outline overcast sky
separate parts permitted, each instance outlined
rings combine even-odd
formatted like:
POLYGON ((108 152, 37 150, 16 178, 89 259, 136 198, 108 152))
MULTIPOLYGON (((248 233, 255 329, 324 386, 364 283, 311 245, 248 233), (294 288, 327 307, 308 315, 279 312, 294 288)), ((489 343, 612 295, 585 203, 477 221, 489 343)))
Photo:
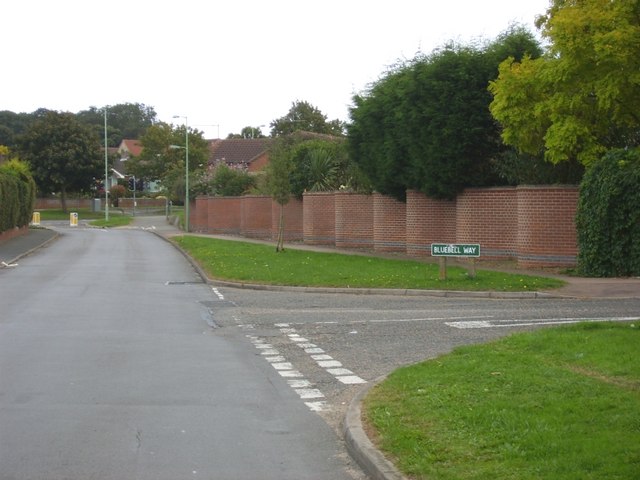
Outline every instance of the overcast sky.
POLYGON ((243 127, 264 125, 263 132, 268 134, 270 121, 286 115, 295 100, 308 101, 331 119, 347 120, 353 94, 360 92, 399 59, 412 59, 418 51, 428 53, 450 40, 466 43, 479 39, 493 39, 513 22, 528 25, 533 32, 535 16, 544 13, 550 0, 316 0, 182 0, 169 2, 140 0, 19 0, 2 2, 0 29, 2 56, 0 80, 0 110, 31 112, 38 108, 76 112, 90 108, 122 103, 142 103, 153 107, 162 121, 177 124, 184 121, 171 118, 175 115, 187 116, 189 125, 204 131, 207 138, 226 137, 228 133, 239 133, 243 127))

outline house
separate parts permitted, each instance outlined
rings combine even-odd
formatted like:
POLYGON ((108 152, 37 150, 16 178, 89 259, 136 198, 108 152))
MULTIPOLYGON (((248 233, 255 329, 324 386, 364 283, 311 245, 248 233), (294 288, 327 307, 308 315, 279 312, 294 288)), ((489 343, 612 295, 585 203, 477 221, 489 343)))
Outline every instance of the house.
POLYGON ((218 165, 224 164, 230 168, 241 170, 248 172, 257 172, 263 169, 268 163, 268 150, 269 138, 246 139, 242 138, 236 138, 234 139, 223 139, 209 140, 209 146, 210 154, 208 164, 210 169, 218 165))
POLYGON ((142 145, 138 140, 128 139, 123 139, 117 149, 118 155, 114 163, 113 168, 117 171, 124 175, 127 174, 126 163, 130 158, 139 156, 142 151, 142 145))

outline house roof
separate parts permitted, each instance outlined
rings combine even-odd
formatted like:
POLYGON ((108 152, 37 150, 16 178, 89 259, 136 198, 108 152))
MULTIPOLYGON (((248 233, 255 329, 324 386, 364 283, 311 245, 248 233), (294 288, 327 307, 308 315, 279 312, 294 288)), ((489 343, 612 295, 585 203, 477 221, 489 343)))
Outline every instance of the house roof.
POLYGON ((137 140, 131 139, 123 139, 118 150, 122 153, 127 153, 131 156, 139 156, 142 151, 142 147, 141 143, 137 140))
POLYGON ((223 162, 229 165, 236 165, 249 164, 265 152, 268 146, 268 138, 261 138, 259 139, 234 139, 214 140, 209 142, 210 155, 209 159, 211 163, 216 163, 223 162))

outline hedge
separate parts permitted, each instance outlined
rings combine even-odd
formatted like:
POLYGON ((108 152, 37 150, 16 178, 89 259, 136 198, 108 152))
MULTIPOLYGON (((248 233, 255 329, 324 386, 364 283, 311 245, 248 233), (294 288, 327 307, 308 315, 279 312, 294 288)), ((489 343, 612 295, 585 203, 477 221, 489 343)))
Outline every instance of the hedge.
POLYGON ((640 149, 611 151, 588 168, 582 180, 576 219, 579 245, 578 269, 581 275, 599 277, 628 276, 640 276, 640 149))
POLYGON ((29 224, 35 204, 36 185, 33 179, 26 169, 13 162, 9 162, 0 166, 0 232, 10 230, 16 227, 21 227, 29 224))

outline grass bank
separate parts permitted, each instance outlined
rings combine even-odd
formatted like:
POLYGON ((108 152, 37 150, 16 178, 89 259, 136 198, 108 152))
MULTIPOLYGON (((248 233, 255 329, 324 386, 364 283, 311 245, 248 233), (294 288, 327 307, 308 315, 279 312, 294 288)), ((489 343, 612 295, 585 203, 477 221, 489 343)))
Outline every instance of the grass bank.
POLYGON ((556 288, 564 285, 561 280, 544 277, 529 276, 482 270, 478 270, 475 278, 470 278, 466 269, 458 267, 448 267, 448 280, 439 281, 439 266, 417 261, 389 259, 365 256, 298 250, 291 248, 279 253, 270 245, 193 236, 174 237, 177 244, 191 255, 212 278, 249 283, 295 286, 315 286, 357 288, 442 289, 452 290, 520 292, 556 288))
POLYGON ((363 415, 375 434, 379 446, 405 474, 417 479, 446 480, 476 479, 595 480, 639 478, 640 466, 640 364, 638 357, 640 342, 640 323, 591 323, 515 335, 489 344, 457 348, 449 355, 398 370, 371 391, 364 402, 363 415))

